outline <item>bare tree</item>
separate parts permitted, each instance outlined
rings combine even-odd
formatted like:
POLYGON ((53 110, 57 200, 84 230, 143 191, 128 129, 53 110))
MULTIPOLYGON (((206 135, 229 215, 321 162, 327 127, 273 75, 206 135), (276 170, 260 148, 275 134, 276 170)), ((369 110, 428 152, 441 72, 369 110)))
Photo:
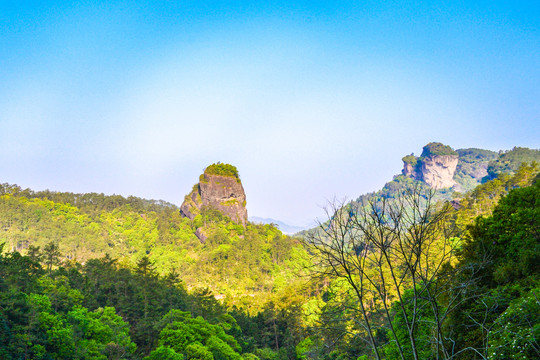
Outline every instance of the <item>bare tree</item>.
POLYGON ((455 353, 450 339, 444 338, 443 323, 459 299, 463 298, 462 290, 468 285, 463 283, 456 287, 450 286, 451 277, 448 272, 456 261, 455 252, 458 241, 454 238, 449 219, 453 208, 448 204, 434 201, 434 191, 417 186, 403 191, 399 197, 391 199, 375 198, 356 203, 333 202, 327 209, 328 221, 320 225, 319 230, 306 236, 306 243, 311 248, 315 261, 314 276, 345 281, 352 296, 357 300, 355 309, 348 309, 353 315, 351 319, 363 327, 376 359, 385 357, 375 337, 378 330, 382 328, 390 334, 390 338, 401 359, 421 359, 426 349, 437 359, 451 359, 455 353), (401 318, 400 329, 396 328, 393 320, 397 317, 401 318), (419 328, 428 329, 428 335, 419 335, 419 328), (404 326, 407 336, 402 336, 404 326))

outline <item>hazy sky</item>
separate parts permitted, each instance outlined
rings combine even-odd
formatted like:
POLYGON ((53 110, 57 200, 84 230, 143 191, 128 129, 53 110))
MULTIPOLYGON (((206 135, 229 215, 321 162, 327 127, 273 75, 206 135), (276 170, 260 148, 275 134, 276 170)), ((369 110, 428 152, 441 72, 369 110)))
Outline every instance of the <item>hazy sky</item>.
POLYGON ((401 157, 412 152, 419 154, 424 144, 438 140, 455 148, 476 147, 497 150, 520 146, 540 148, 540 1, 213 1, 0 1, 0 182, 14 183, 33 189, 130 195, 166 200, 179 205, 206 165, 219 161, 237 165, 246 190, 249 215, 275 218, 300 225, 321 216, 326 199, 358 196, 378 189, 402 169, 401 157))

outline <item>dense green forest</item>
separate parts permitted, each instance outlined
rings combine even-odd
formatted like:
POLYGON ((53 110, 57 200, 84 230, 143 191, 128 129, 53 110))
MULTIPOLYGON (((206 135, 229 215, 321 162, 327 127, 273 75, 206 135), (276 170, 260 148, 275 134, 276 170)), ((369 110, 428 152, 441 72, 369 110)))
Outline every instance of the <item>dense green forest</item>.
POLYGON ((14 185, 0 185, 0 226, 3 230, 0 234, 0 242, 4 242, 8 250, 26 253, 30 246, 43 248, 51 242, 57 246, 64 260, 73 260, 84 263, 88 260, 108 255, 126 267, 132 266, 145 256, 155 263, 158 273, 162 275, 173 269, 182 269, 182 278, 189 288, 210 288, 213 293, 237 306, 258 309, 270 296, 286 289, 296 281, 295 273, 303 267, 308 257, 299 240, 284 235, 273 225, 249 224, 245 227, 232 221, 217 210, 208 207, 192 220, 181 216, 177 207, 167 203, 143 200, 135 197, 107 196, 100 194, 80 194, 47 192, 33 192, 14 185), (203 244, 195 235, 195 231, 203 225, 208 238, 203 244))
MULTIPOLYGON (((247 224, 244 228, 213 208, 205 209, 192 220, 182 217, 174 204, 129 197, 33 191, 4 183, 0 190, 0 359, 338 359, 537 359, 540 355, 540 227, 540 177, 537 164, 524 164, 508 173, 502 172, 467 193, 445 197, 411 178, 397 177, 385 189, 347 204, 330 204, 328 221, 316 231, 304 233, 302 237, 286 237, 275 226, 247 224), (195 235, 195 230, 203 226, 208 235, 204 244, 195 235)), ((467 155, 492 162, 493 154, 471 151, 467 155)))
POLYGON ((8 252, 0 257, 0 359, 140 359, 146 356, 150 359, 263 359, 288 358, 294 351, 294 344, 302 336, 299 311, 294 309, 293 299, 288 299, 287 309, 280 309, 275 305, 268 304, 256 317, 235 308, 229 311, 207 290, 203 289, 188 293, 177 272, 172 271, 163 276, 159 275, 153 263, 146 257, 141 258, 133 268, 125 268, 109 257, 88 260, 84 265, 74 262, 61 262, 59 249, 52 244, 41 251, 32 247, 26 257, 17 252, 8 252))

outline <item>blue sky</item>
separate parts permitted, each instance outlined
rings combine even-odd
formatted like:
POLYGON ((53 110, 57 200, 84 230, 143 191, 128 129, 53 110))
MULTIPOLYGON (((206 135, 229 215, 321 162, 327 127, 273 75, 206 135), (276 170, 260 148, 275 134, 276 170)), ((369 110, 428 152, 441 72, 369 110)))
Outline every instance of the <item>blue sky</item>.
POLYGON ((168 200, 179 205, 205 166, 221 160, 238 166, 247 194, 249 215, 277 218, 293 224, 303 224, 321 216, 326 199, 358 196, 378 189, 401 170, 401 157, 412 152, 419 154, 426 143, 439 140, 455 148, 476 147, 497 150, 519 146, 540 148, 540 3, 531 1, 393 1, 247 1, 0 1, 0 180, 39 190, 112 193, 168 200))

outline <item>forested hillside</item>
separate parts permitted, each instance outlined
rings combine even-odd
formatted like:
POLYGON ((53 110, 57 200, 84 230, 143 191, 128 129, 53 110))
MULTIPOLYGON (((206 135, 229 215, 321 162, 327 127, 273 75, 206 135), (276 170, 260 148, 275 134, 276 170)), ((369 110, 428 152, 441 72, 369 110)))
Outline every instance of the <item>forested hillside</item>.
POLYGON ((203 290, 188 293, 178 273, 174 270, 160 277, 149 257, 143 257, 132 267, 126 268, 110 257, 89 260, 83 265, 73 261, 61 261, 61 253, 53 246, 48 246, 41 252, 32 247, 27 257, 13 251, 0 255, 0 358, 8 360, 15 359, 255 359, 287 358, 295 354, 295 345, 302 337, 301 317, 293 296, 288 299, 285 308, 279 308, 279 303, 267 305, 256 317, 239 310, 229 312, 209 291, 203 290))
MULTIPOLYGON (((323 359, 327 360, 384 359, 535 359, 539 357, 540 297, 540 176, 537 164, 523 164, 510 173, 500 173, 465 194, 426 187, 421 181, 399 175, 380 192, 361 197, 350 204, 331 204, 328 221, 302 238, 287 237, 272 225, 239 224, 212 207, 205 207, 192 219, 182 217, 178 207, 168 203, 129 197, 32 191, 3 183, 0 192, 0 359, 269 359, 323 359), (203 242, 195 233, 202 228, 206 234, 203 242)), ((493 154, 470 150, 460 156, 479 157, 483 163, 492 161, 493 154)), ((475 172, 475 160, 460 171, 475 172)))
POLYGON ((5 243, 6 249, 26 253, 33 247, 44 248, 51 243, 58 248, 62 260, 70 260, 84 263, 91 259, 108 255, 124 267, 132 266, 145 256, 155 263, 157 272, 163 275, 173 269, 182 273, 182 279, 188 288, 210 288, 215 295, 239 307, 260 308, 268 299, 272 293, 277 293, 294 283, 296 271, 302 268, 307 255, 299 240, 284 235, 272 225, 249 224, 245 227, 231 220, 215 209, 207 208, 192 220, 182 217, 177 207, 168 203, 144 200, 135 197, 107 196, 100 194, 81 194, 29 191, 14 185, 2 184, 0 188, 0 242, 5 243), (204 225, 207 238, 203 244, 195 234, 196 230, 204 225))
MULTIPOLYGON (((464 195, 474 190, 478 186, 490 180, 496 179, 500 176, 511 176, 523 165, 535 163, 540 164, 540 150, 516 147, 511 150, 496 152, 476 148, 458 149, 454 152, 451 148, 442 147, 443 150, 436 148, 439 152, 445 150, 449 153, 453 154, 457 154, 459 160, 453 178, 456 182, 456 186, 446 188, 436 189, 434 196, 435 200, 448 200, 459 199, 464 195)), ((362 195, 351 203, 359 203, 374 197, 380 197, 389 199, 398 196, 404 189, 416 186, 420 186, 427 190, 429 186, 421 180, 416 179, 403 175, 397 175, 380 190, 373 193, 362 195)), ((423 154, 430 153, 429 146, 433 144, 443 145, 439 143, 431 143, 425 146, 423 154)), ((404 163, 411 162, 410 158, 415 156, 409 155, 403 158, 404 163)))
POLYGON ((326 356, 337 358, 395 359, 536 359, 540 354, 539 340, 540 314, 540 267, 540 179, 537 166, 522 166, 513 176, 505 175, 481 185, 454 204, 437 201, 436 192, 422 186, 404 187, 402 192, 391 198, 370 196, 355 203, 334 204, 331 218, 320 229, 306 234, 308 246, 313 247, 314 279, 320 283, 326 283, 325 291, 318 305, 315 334, 308 338, 313 358, 322 358, 321 349, 335 349, 326 356))

